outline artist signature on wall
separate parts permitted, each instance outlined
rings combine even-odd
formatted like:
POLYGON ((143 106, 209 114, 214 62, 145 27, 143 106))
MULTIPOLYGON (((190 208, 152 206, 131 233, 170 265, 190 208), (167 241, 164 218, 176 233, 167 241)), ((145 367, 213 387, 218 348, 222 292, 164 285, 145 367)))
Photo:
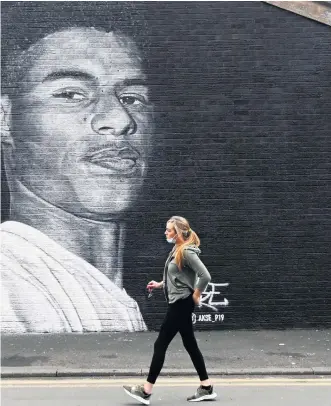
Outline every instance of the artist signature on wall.
POLYGON ((224 314, 220 314, 220 309, 225 307, 229 305, 228 299, 224 297, 222 290, 230 285, 228 283, 209 283, 204 291, 201 296, 200 305, 198 309, 198 314, 192 313, 192 320, 194 325, 198 322, 210 322, 208 323, 223 322, 224 320, 224 314), (204 312, 209 310, 213 310, 211 311, 217 312, 216 314, 204 313, 199 312, 204 312))
POLYGON ((229 302, 222 294, 221 290, 229 286, 229 283, 209 283, 204 292, 202 293, 200 302, 202 310, 206 307, 210 309, 215 311, 219 311, 219 308, 228 306, 229 302))

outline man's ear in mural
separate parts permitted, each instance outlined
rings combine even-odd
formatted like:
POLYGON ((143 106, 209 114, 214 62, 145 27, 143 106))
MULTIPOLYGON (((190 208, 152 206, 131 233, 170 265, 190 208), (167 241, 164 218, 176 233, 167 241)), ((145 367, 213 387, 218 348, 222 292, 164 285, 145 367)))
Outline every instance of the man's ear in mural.
POLYGON ((11 178, 11 172, 14 168, 14 151, 15 147, 14 142, 11 131, 11 101, 7 95, 1 96, 1 145, 2 149, 5 168, 7 179, 10 180, 11 178))
POLYGON ((4 144, 13 146, 13 140, 10 132, 11 124, 11 102, 8 96, 4 95, 5 96, 1 96, 1 142, 4 144))

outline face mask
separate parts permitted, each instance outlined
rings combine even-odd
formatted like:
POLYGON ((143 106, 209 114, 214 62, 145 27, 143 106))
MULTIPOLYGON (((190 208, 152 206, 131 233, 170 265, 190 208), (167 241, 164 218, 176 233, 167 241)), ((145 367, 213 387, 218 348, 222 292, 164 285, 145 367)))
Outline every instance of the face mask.
POLYGON ((176 238, 170 238, 172 239, 167 239, 167 242, 173 244, 177 243, 176 242, 176 238))

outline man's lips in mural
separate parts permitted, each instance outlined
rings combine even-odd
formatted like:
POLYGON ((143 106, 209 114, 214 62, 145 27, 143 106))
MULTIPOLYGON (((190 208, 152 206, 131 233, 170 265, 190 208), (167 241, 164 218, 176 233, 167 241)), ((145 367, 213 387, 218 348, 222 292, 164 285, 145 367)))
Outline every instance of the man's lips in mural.
POLYGON ((105 147, 101 148, 95 148, 88 152, 84 158, 84 161, 88 161, 90 163, 110 170, 111 172, 119 174, 132 174, 137 170, 140 165, 139 155, 136 151, 129 147, 116 148, 112 147, 105 147))

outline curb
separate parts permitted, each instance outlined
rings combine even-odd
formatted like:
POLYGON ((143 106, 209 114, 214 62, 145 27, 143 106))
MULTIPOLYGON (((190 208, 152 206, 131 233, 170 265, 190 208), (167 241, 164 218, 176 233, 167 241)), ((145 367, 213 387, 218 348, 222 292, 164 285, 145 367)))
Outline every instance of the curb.
MULTIPOLYGON (((85 377, 124 377, 145 376, 149 373, 147 369, 80 369, 58 368, 33 368, 3 367, 1 370, 1 378, 37 378, 85 377)), ((294 368, 271 368, 254 368, 232 369, 210 369, 207 373, 211 376, 262 376, 285 375, 289 376, 298 375, 309 375, 313 376, 320 375, 331 375, 331 367, 294 368)), ((168 369, 164 368, 161 372, 160 376, 197 376, 195 369, 168 369)))

